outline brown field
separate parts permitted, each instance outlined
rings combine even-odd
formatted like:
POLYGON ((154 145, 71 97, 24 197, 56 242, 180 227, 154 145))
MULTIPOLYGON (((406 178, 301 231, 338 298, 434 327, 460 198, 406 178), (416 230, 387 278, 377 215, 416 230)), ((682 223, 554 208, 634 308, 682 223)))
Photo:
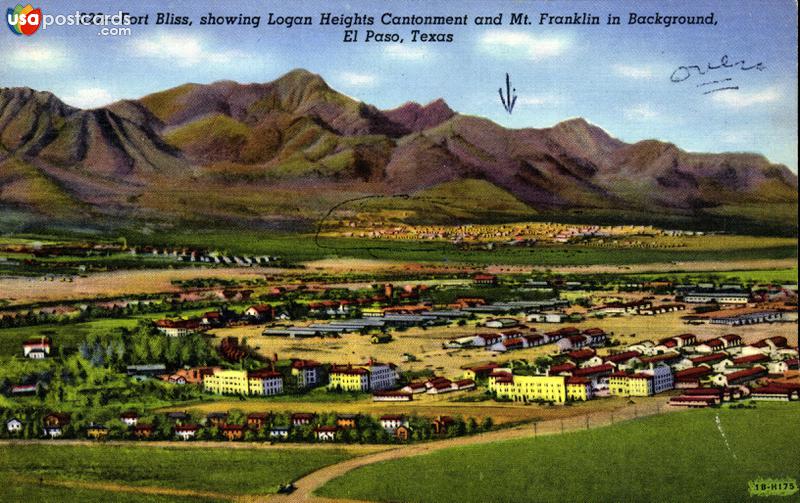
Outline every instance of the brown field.
POLYGON ((0 277, 0 291, 11 304, 18 304, 45 301, 60 301, 115 297, 130 295, 176 292, 181 289, 172 284, 171 280, 187 280, 197 278, 252 279, 263 278, 265 274, 275 274, 285 270, 273 268, 189 268, 181 269, 128 270, 73 277, 72 281, 46 280, 42 277, 0 277))
POLYGON ((746 270, 775 269, 795 268, 798 262, 794 259, 752 259, 746 260, 710 261, 692 262, 672 262, 637 264, 633 263, 624 265, 607 265, 603 264, 593 265, 558 266, 531 266, 499 265, 487 267, 487 271, 495 274, 504 273, 525 273, 551 271, 563 274, 601 274, 660 273, 699 272, 720 272, 746 270))
MULTIPOLYGON (((12 305, 48 301, 69 301, 116 297, 129 295, 167 293, 180 290, 171 281, 197 278, 250 279, 262 278, 266 275, 278 276, 288 275, 295 279, 298 269, 264 268, 239 268, 225 267, 203 268, 198 267, 182 269, 126 270, 102 273, 96 273, 73 277, 72 281, 46 280, 41 277, 0 277, 0 298, 12 305)), ((533 271, 572 274, 676 272, 783 269, 796 267, 796 259, 770 259, 715 262, 696 262, 579 266, 515 266, 493 265, 482 269, 495 273, 529 273, 533 271)), ((468 273, 478 270, 472 266, 453 264, 444 265, 355 259, 330 259, 304 263, 309 271, 335 274, 387 271, 427 273, 468 273)), ((358 286, 346 283, 339 286, 358 286)))

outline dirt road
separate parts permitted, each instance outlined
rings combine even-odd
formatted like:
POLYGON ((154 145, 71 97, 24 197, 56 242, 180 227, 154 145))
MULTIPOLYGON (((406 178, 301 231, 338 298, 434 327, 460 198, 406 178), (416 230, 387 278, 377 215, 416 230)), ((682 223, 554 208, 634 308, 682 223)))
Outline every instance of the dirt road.
POLYGON ((609 425, 619 422, 676 410, 668 407, 666 398, 655 398, 627 404, 615 410, 539 422, 534 426, 530 424, 508 429, 494 431, 482 434, 402 447, 355 458, 322 468, 305 476, 295 482, 296 489, 291 495, 271 495, 263 501, 293 503, 306 502, 323 503, 342 502, 342 500, 332 500, 316 496, 314 492, 333 479, 340 477, 353 470, 370 464, 432 453, 443 449, 508 440, 527 438, 542 435, 557 434, 609 425))

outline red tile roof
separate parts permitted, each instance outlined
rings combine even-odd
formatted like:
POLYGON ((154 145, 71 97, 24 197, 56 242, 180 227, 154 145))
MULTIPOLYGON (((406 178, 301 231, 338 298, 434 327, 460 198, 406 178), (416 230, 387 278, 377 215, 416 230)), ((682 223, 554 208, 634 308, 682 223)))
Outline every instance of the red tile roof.
POLYGON ((771 360, 769 356, 762 354, 755 354, 753 355, 744 356, 736 358, 731 361, 737 365, 744 364, 757 363, 771 360))
POLYGON ((766 375, 767 372, 765 368, 761 366, 757 366, 728 374, 726 374, 727 381, 730 383, 731 381, 744 380, 752 378, 756 378, 763 375, 766 375))
POLYGON ((579 376, 577 377, 606 373, 610 373, 614 371, 614 367, 609 364, 601 364, 601 365, 583 368, 573 370, 573 376, 579 376))
POLYGON ((723 360, 729 357, 726 353, 714 353, 706 355, 690 358, 690 360, 693 364, 698 365, 702 363, 715 363, 723 360))
POLYGON ((679 371, 675 373, 675 380, 680 381, 692 381, 698 378, 703 377, 712 373, 712 369, 708 367, 703 366, 699 367, 694 367, 679 371))
POLYGON ((638 351, 625 351, 625 352, 609 355, 603 358, 603 361, 608 362, 616 363, 620 363, 640 356, 642 354, 638 351))

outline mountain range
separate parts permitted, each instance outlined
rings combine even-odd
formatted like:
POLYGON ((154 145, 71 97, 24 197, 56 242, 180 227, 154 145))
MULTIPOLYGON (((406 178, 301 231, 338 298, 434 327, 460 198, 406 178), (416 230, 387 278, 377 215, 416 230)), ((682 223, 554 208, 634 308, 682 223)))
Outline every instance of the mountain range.
POLYGON ((259 226, 304 226, 344 200, 372 196, 385 196, 362 207, 340 207, 343 214, 397 210, 390 218, 424 221, 499 220, 571 216, 600 217, 618 221, 642 221, 671 216, 693 222, 746 223, 766 228, 797 229, 797 176, 786 167, 751 153, 704 154, 687 152, 670 143, 654 140, 626 144, 584 119, 571 119, 543 129, 507 129, 487 119, 456 113, 442 98, 425 105, 410 103, 385 111, 335 91, 319 75, 296 69, 274 81, 262 84, 241 84, 227 80, 210 84, 188 84, 88 111, 71 107, 49 92, 20 88, 0 88, 0 207, 13 227, 42 221, 76 225, 118 226, 142 222, 169 224, 184 222, 212 227, 236 222, 259 226), (393 194, 408 194, 401 202, 393 194))

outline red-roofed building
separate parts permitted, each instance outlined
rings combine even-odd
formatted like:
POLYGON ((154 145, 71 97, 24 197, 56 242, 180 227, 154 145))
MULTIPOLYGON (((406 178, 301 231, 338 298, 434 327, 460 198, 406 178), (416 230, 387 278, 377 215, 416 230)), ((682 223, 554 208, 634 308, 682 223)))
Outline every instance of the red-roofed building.
POLYGON ((315 438, 319 441, 335 441, 336 434, 339 430, 337 426, 319 426, 314 429, 315 438))
POLYGON ((474 275, 473 275, 472 279, 475 284, 480 285, 486 285, 493 286, 498 283, 498 279, 496 275, 479 273, 474 275))
POLYGON ((584 348, 586 349, 577 350, 569 352, 567 356, 572 361, 577 364, 582 363, 590 359, 596 355, 596 350, 589 348, 584 348))
POLYGON ((726 374, 718 374, 714 376, 714 384, 718 386, 729 386, 737 384, 743 384, 767 376, 767 369, 762 366, 758 365, 750 368, 726 374))
POLYGON ((687 388, 694 388, 699 386, 701 381, 709 376, 713 373, 712 369, 706 366, 700 366, 698 367, 692 367, 675 373, 675 387, 680 389, 687 388))
POLYGON ((719 403, 714 397, 708 396, 691 396, 681 395, 683 396, 671 397, 669 401, 669 405, 672 406, 692 408, 703 408, 715 405, 719 403))
POLYGON ((24 357, 32 359, 43 359, 50 355, 52 342, 49 337, 45 336, 33 338, 26 340, 23 344, 23 351, 24 357))
POLYGON ((292 359, 291 368, 291 374, 296 377, 297 386, 303 388, 310 388, 318 385, 321 381, 321 374, 322 364, 312 360, 292 359))
POLYGON ((243 425, 233 424, 223 424, 218 427, 220 432, 228 441, 237 440, 241 440, 244 435, 245 428, 243 425))
POLYGON ((733 334, 728 334, 719 338, 721 339, 726 348, 738 347, 742 345, 742 339, 739 335, 733 334))
POLYGON ((663 363, 668 365, 676 363, 682 359, 682 355, 677 352, 669 352, 661 354, 645 357, 641 357, 640 360, 643 364, 647 365, 663 363))
POLYGON ((744 356, 735 358, 731 361, 735 364, 733 365, 739 366, 752 365, 758 363, 766 362, 770 361, 770 357, 766 355, 762 354, 755 354, 753 355, 744 356))
POLYGON ((167 336, 174 337, 186 336, 198 331, 201 327, 201 319, 176 320, 162 319, 154 322, 156 328, 167 336))
POLYGON ((728 355, 725 353, 713 353, 706 355, 690 358, 691 363, 696 366, 704 364, 712 365, 728 358, 728 355))
POLYGON ((799 390, 772 384, 770 384, 765 386, 752 389, 750 397, 755 400, 784 401, 796 400, 800 399, 800 392, 799 390))
POLYGON ((566 363, 555 365, 550 366, 547 374, 553 376, 563 374, 571 374, 578 366, 571 362, 566 362, 566 363))
POLYGON ((621 365, 626 364, 632 359, 640 357, 641 353, 638 351, 626 351, 619 353, 609 355, 603 358, 603 362, 615 365, 621 365))
POLYGON ((244 311, 244 316, 255 322, 263 322, 272 320, 274 317, 275 311, 273 307, 267 304, 260 304, 251 306, 244 311))
POLYGON ((291 421, 293 426, 299 426, 311 424, 311 423, 317 415, 313 413, 293 413, 291 416, 291 421))
POLYGON ((696 346, 696 351, 700 353, 711 353, 721 351, 726 348, 726 344, 719 338, 715 338, 701 343, 696 346))

